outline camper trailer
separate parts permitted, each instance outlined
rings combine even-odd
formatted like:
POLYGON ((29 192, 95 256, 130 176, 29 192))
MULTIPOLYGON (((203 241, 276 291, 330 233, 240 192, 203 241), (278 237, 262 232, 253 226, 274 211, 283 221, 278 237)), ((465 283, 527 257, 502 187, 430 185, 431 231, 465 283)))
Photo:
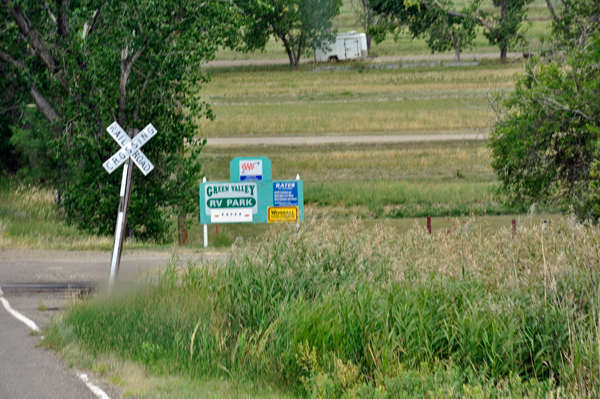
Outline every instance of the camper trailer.
POLYGON ((332 62, 346 60, 356 60, 365 58, 368 56, 366 34, 362 33, 356 33, 356 31, 344 33, 338 34, 335 42, 327 42, 323 45, 324 49, 318 48, 315 49, 315 62, 332 62))

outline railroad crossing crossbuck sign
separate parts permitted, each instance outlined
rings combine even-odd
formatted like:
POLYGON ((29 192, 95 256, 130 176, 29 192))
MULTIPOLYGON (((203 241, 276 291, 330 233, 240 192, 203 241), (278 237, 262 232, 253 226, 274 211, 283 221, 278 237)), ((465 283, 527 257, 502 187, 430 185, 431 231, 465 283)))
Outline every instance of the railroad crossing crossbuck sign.
POLYGON ((152 124, 149 124, 140 132, 132 140, 117 122, 113 122, 107 129, 108 132, 113 138, 122 148, 107 160, 103 165, 107 172, 111 173, 128 159, 131 157, 133 161, 146 176, 155 167, 141 151, 140 148, 155 135, 157 131, 152 124))
POLYGON ((119 124, 115 120, 106 130, 122 148, 109 158, 103 165, 107 172, 111 173, 124 163, 123 174, 120 191, 120 199, 115 234, 115 238, 111 261, 111 268, 109 280, 109 291, 111 290, 118 274, 124 234, 131 192, 133 173, 133 162, 137 165, 144 175, 148 175, 155 167, 142 152, 140 148, 153 137, 156 135, 157 131, 152 124, 148 124, 145 128, 132 138, 125 132, 119 124))

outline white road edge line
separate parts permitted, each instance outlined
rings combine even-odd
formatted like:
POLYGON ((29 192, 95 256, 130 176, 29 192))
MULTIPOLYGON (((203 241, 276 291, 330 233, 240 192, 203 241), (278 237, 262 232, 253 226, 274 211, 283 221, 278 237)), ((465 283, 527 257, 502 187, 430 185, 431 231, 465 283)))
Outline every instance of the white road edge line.
POLYGON ((92 392, 100 399, 110 399, 110 398, 102 389, 90 382, 87 375, 83 373, 77 373, 77 375, 92 392))
MULTIPOLYGON (((34 331, 39 332, 41 331, 37 325, 34 322, 12 308, 9 303, 5 298, 1 297, 2 293, 0 288, 0 301, 3 305, 6 310, 14 317, 25 324, 34 331)), ((102 389, 90 382, 88 376, 82 373, 76 373, 77 375, 92 392, 100 399, 111 399, 102 389)))
POLYGON ((29 319, 25 316, 13 309, 11 307, 9 303, 5 298, 1 297, 0 296, 0 301, 3 305, 6 310, 14 317, 25 324, 31 329, 34 331, 39 332, 41 331, 37 325, 31 320, 29 319))

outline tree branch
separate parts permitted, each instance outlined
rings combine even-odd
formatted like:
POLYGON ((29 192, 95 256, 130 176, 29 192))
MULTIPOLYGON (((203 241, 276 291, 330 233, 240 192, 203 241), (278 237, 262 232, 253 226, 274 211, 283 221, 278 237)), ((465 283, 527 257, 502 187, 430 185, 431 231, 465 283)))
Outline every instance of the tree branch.
POLYGON ((70 4, 70 0, 63 0, 58 12, 58 33, 60 37, 64 39, 68 37, 70 31, 67 16, 70 4))
POLYGON ((0 49, 0 61, 13 65, 15 68, 22 69, 27 72, 28 72, 26 65, 21 61, 18 61, 13 58, 7 53, 6 53, 0 49))
POLYGON ((128 79, 130 75, 132 66, 140 57, 145 49, 143 45, 130 59, 130 53, 127 45, 121 52, 121 75, 119 89, 120 96, 119 100, 118 121, 121 126, 126 126, 126 122, 127 120, 125 110, 127 102, 126 92, 128 79))
MULTIPOLYGON (((450 10, 445 10, 441 4, 436 0, 432 3, 443 11, 447 13, 447 15, 461 18, 465 19, 469 17, 468 15, 450 10)), ((476 18, 479 23, 486 28, 493 34, 496 35, 495 29, 486 21, 479 15, 479 9, 476 12, 476 18)), ((427 9, 429 3, 421 2, 421 7, 427 9)))
MULTIPOLYGON (((61 119, 60 115, 58 113, 51 105, 35 85, 34 83, 30 82, 30 94, 40 112, 51 122, 61 119)), ((10 64, 16 68, 22 70, 25 74, 29 75, 29 71, 26 65, 22 61, 16 60, 8 54, 1 50, 0 51, 0 61, 10 64)))
POLYGON ((492 34, 496 35, 496 32, 494 28, 486 21, 479 15, 479 10, 477 10, 477 14, 476 17, 479 23, 488 29, 492 34))
POLYGON ((593 122, 594 120, 592 117, 581 111, 576 109, 572 109, 562 104, 555 99, 544 96, 542 96, 538 101, 550 108, 552 108, 555 110, 560 110, 574 113, 588 120, 593 122))
POLYGON ((50 18, 53 22, 55 24, 57 24, 57 20, 55 16, 50 9, 45 1, 42 2, 44 8, 48 14, 50 18))
POLYGON ((61 119, 60 115, 54 109, 39 90, 36 88, 35 84, 31 83, 30 88, 30 94, 34 101, 38 109, 51 123, 60 119, 61 119))
POLYGON ((557 16, 555 12, 554 8, 551 2, 551 0, 546 0, 547 5, 550 12, 554 20, 557 21, 557 16))
POLYGON ((92 33, 97 25, 98 19, 99 19, 100 11, 101 8, 99 8, 94 12, 93 16, 93 20, 91 25, 87 24, 89 23, 85 21, 82 33, 82 39, 86 40, 86 37, 92 33))
POLYGON ((25 37, 29 38, 29 43, 35 52, 50 71, 67 91, 68 87, 67 83, 62 76, 62 69, 58 63, 53 57, 45 46, 36 30, 31 26, 29 22, 14 3, 10 0, 2 0, 3 5, 7 8, 15 21, 21 32, 25 37))

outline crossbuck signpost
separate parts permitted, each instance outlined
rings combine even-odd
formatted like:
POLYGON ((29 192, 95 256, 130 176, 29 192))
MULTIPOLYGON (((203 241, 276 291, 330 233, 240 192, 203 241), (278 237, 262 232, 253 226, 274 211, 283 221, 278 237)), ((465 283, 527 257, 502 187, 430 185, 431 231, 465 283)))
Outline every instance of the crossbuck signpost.
POLYGON ((121 147, 121 149, 108 159, 103 166, 109 174, 118 168, 121 164, 125 163, 123 173, 120 191, 120 198, 111 263, 111 267, 109 281, 109 291, 111 290, 118 274, 128 210, 130 199, 133 174, 133 164, 135 163, 145 176, 154 169, 154 166, 140 150, 143 145, 156 135, 157 131, 152 124, 148 124, 143 130, 136 134, 135 129, 132 133, 131 139, 115 120, 106 130, 121 147))

